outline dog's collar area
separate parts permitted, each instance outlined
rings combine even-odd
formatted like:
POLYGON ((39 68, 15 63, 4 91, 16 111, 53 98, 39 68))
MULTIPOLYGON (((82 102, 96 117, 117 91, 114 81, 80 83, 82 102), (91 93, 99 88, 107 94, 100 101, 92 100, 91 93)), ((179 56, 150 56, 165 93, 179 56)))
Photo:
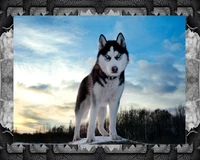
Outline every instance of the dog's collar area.
POLYGON ((111 77, 107 76, 108 79, 111 80, 115 79, 117 77, 111 77))
POLYGON ((114 80, 116 77, 115 76, 111 77, 113 76, 107 76, 104 72, 100 70, 99 73, 101 76, 110 80, 114 80))

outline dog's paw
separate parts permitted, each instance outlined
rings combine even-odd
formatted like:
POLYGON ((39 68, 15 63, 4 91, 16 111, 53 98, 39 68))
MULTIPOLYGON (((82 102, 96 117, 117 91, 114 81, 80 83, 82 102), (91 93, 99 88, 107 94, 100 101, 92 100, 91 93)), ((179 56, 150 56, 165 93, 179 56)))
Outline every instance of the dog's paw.
POLYGON ((74 141, 78 141, 82 139, 79 137, 74 137, 73 139, 73 143, 74 141))
POLYGON ((89 143, 91 143, 95 141, 95 138, 93 137, 89 138, 91 137, 87 138, 86 142, 89 143))
POLYGON ((112 140, 122 140, 122 137, 117 135, 112 135, 110 136, 112 140))

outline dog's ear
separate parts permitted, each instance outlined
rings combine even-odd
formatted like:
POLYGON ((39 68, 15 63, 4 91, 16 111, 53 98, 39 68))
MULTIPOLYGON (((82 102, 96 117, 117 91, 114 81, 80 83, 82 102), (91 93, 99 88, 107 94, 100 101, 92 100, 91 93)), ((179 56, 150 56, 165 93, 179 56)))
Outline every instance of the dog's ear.
POLYGON ((100 50, 104 47, 107 42, 107 41, 104 35, 102 33, 99 38, 99 50, 100 50))
POLYGON ((119 45, 123 47, 126 47, 126 44, 125 39, 122 33, 120 32, 117 37, 116 40, 119 45))

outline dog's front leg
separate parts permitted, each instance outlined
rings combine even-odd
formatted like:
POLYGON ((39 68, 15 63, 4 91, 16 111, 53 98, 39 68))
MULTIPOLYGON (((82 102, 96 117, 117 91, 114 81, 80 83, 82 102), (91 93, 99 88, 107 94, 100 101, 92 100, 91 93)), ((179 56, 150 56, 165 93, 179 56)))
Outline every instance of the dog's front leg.
POLYGON ((109 128, 110 134, 109 132, 111 139, 116 140, 120 140, 123 138, 119 136, 118 137, 116 130, 116 121, 119 104, 119 101, 112 101, 109 103, 110 119, 110 123, 109 128))
POLYGON ((95 141, 95 132, 96 120, 97 114, 99 110, 99 107, 95 105, 92 105, 90 111, 90 116, 88 129, 87 134, 87 143, 91 143, 91 142, 95 141))

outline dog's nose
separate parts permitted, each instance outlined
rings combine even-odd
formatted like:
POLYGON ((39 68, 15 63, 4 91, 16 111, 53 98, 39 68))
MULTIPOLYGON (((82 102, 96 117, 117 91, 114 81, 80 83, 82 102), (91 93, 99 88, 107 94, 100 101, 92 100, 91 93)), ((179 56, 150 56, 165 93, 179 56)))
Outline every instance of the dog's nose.
POLYGON ((117 66, 114 66, 111 68, 113 73, 117 73, 118 69, 117 66))

